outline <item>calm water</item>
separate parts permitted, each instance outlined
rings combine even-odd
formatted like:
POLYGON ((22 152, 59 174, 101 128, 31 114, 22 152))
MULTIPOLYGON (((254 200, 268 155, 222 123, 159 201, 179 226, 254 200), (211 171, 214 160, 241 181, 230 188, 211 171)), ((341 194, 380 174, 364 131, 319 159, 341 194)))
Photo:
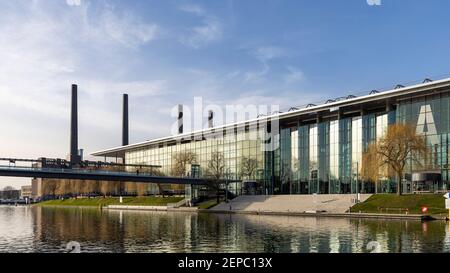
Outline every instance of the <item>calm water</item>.
POLYGON ((203 214, 187 213, 145 212, 121 211, 100 211, 95 209, 23 207, 14 207, 0 206, 0 252, 65 252, 67 243, 71 241, 78 241, 82 252, 328 252, 369 252, 366 245, 373 240, 381 252, 450 252, 450 232, 448 224, 442 221, 423 223, 412 221, 381 221, 323 218, 203 214))

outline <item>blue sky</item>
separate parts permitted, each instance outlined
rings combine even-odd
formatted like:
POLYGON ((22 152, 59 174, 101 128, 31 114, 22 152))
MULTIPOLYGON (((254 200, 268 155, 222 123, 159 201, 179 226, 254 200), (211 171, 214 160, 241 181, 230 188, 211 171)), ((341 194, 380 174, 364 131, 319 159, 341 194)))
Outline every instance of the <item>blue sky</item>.
POLYGON ((382 89, 449 73, 450 50, 450 2, 446 0, 382 0, 379 6, 368 5, 366 0, 271 0, 164 1, 140 0, 115 1, 97 0, 0 0, 0 113, 2 120, 0 139, 1 156, 22 157, 65 157, 69 146, 69 90, 72 83, 79 83, 80 133, 79 145, 88 152, 120 145, 121 92, 130 93, 130 141, 135 142, 168 135, 174 119, 170 114, 173 106, 179 103, 192 104, 194 96, 201 96, 204 102, 223 106, 229 104, 279 104, 282 109, 351 94, 361 94, 374 89, 382 89))

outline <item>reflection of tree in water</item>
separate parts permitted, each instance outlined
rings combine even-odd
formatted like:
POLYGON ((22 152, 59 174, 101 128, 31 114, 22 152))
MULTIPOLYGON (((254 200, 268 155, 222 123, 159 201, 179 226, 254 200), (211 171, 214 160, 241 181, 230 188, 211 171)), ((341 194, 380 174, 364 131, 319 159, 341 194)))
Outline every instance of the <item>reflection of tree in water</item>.
MULTIPOLYGON (((124 237, 126 244, 130 249, 128 250, 141 251, 168 251, 172 252, 177 251, 184 251, 185 245, 186 233, 190 227, 185 224, 189 222, 187 218, 191 218, 194 214, 185 213, 147 212, 136 212, 130 211, 124 213, 123 224, 126 227, 124 237)), ((112 215, 119 213, 118 211, 111 211, 112 215)))
POLYGON ((81 251, 136 252, 302 252, 366 252, 368 242, 375 241, 379 243, 383 252, 445 252, 446 224, 439 221, 424 223, 413 221, 391 221, 357 220, 328 218, 271 216, 245 215, 230 215, 197 213, 119 211, 94 209, 33 207, 35 240, 37 252, 44 248, 56 251, 60 249, 63 244, 73 240, 81 243, 81 251))
POLYGON ((420 252, 440 252, 444 251, 444 244, 446 223, 439 221, 428 222, 412 221, 408 221, 390 220, 386 221, 368 220, 352 220, 352 224, 361 226, 367 234, 366 238, 364 242, 366 244, 371 241, 376 241, 381 244, 383 250, 389 250, 389 252, 405 253, 420 252))
MULTIPOLYGON (((379 242, 382 252, 444 252, 445 223, 439 221, 424 223, 417 221, 388 221, 337 219, 333 218, 297 217, 241 215, 234 215, 231 224, 240 231, 239 248, 244 251, 257 252, 317 252, 321 253, 336 252, 346 253, 351 252, 368 252, 367 244, 372 241, 379 242)), ((216 216, 221 219, 226 216, 216 216)))
POLYGON ((123 233, 118 219, 111 218, 103 211, 97 209, 65 208, 35 207, 34 219, 35 239, 58 248, 65 242, 74 241, 81 242, 81 246, 86 252, 92 244, 96 244, 95 248, 103 248, 108 251, 123 252, 123 245, 119 244, 122 240, 121 236, 123 233), (111 246, 110 242, 114 242, 114 249, 109 249, 111 246))

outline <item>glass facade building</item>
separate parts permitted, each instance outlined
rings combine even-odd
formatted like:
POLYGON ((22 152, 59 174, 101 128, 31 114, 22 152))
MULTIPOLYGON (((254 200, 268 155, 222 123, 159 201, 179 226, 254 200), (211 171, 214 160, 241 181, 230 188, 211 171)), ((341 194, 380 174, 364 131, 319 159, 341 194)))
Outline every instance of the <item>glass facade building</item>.
MULTIPOLYGON (((440 172, 441 180, 435 183, 433 190, 446 190, 449 177, 448 165, 449 157, 450 121, 450 80, 446 79, 372 94, 366 96, 337 99, 321 105, 278 114, 274 116, 205 130, 111 149, 94 153, 93 155, 108 157, 123 157, 127 163, 161 165, 163 174, 171 177, 176 153, 190 152, 196 155, 195 165, 199 168, 198 175, 204 176, 213 152, 223 153, 224 179, 232 179, 257 181, 261 188, 260 194, 337 194, 385 192, 395 192, 397 180, 386 167, 381 167, 377 181, 366 181, 362 177, 363 154, 370 144, 382 138, 389 125, 397 122, 415 125, 417 132, 425 136, 430 152, 423 158, 421 166, 408 161, 403 187, 403 191, 416 191, 410 180, 414 172, 440 172), (250 159, 255 163, 255 170, 249 175, 243 171, 243 162, 250 159)), ((239 192, 241 186, 237 183, 235 190, 239 192)))

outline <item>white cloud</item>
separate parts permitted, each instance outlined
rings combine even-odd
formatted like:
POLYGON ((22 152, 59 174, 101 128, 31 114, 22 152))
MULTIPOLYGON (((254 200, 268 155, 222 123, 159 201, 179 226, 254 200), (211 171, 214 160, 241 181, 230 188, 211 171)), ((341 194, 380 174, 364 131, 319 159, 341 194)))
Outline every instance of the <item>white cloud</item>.
MULTIPOLYGON (((144 102, 149 110, 142 111, 147 114, 134 117, 130 125, 136 132, 132 139, 142 139, 151 135, 151 127, 147 123, 150 119, 154 127, 159 128, 163 124, 156 118, 147 112, 162 104, 156 96, 166 92, 166 80, 130 80, 123 78, 117 70, 129 68, 130 56, 134 55, 137 47, 154 40, 156 25, 144 23, 133 13, 115 12, 107 7, 98 12, 89 12, 89 5, 82 5, 76 9, 60 9, 55 13, 52 4, 45 1, 35 1, 32 6, 18 1, 17 5, 1 4, 3 14, 0 25, 0 115, 9 121, 2 123, 2 134, 0 134, 0 149, 4 156, 36 157, 38 156, 65 157, 68 145, 68 137, 70 94, 70 84, 75 83, 79 84, 80 132, 80 147, 85 148, 87 153, 120 144, 120 120, 121 92, 130 93, 130 100, 136 103, 144 102)), ((79 1, 67 3, 76 5, 79 1)))
POLYGON ((150 24, 142 23, 131 14, 124 14, 121 16, 115 13, 110 10, 106 10, 101 17, 101 27, 100 31, 102 31, 108 35, 112 39, 128 47, 132 48, 136 48, 139 46, 149 42, 155 38, 159 27, 155 24, 150 24))
POLYGON ((187 4, 180 7, 178 8, 181 10, 185 12, 194 14, 199 15, 203 15, 205 12, 203 8, 197 5, 193 4, 187 4))
POLYGON ((93 98, 103 98, 107 96, 115 96, 117 97, 123 93, 127 93, 131 96, 135 98, 147 97, 159 95, 166 91, 167 87, 167 83, 163 80, 151 81, 136 81, 126 82, 102 81, 95 80, 91 81, 84 82, 84 87, 87 93, 93 98))
POLYGON ((70 6, 80 6, 81 4, 81 0, 66 0, 66 4, 70 6))
POLYGON ((285 82, 289 84, 302 81, 305 79, 304 72, 299 69, 295 67, 289 66, 287 68, 288 72, 284 77, 285 82))
POLYGON ((268 64, 264 62, 262 65, 261 69, 260 69, 256 71, 250 71, 245 73, 245 80, 246 82, 250 82, 257 83, 262 81, 268 73, 270 69, 269 65, 268 64))
POLYGON ((222 27, 218 20, 214 18, 208 18, 204 20, 204 25, 192 28, 192 35, 188 42, 192 47, 197 48, 201 47, 207 44, 220 40, 222 37, 222 27))
MULTIPOLYGON (((293 101, 306 101, 299 91, 292 96, 281 96, 279 83, 265 81, 251 93, 245 80, 258 84, 270 73, 270 61, 287 55, 283 49, 274 47, 259 47, 252 56, 259 60, 257 70, 246 72, 243 67, 229 72, 215 73, 214 69, 174 67, 163 80, 155 75, 147 78, 141 70, 146 65, 156 67, 159 60, 145 59, 145 65, 140 58, 149 57, 141 54, 143 48, 159 37, 160 26, 141 19, 134 13, 116 9, 96 3, 102 8, 93 8, 94 2, 83 1, 79 8, 67 8, 64 2, 35 1, 33 5, 27 5, 28 1, 22 1, 23 5, 6 4, 9 9, 2 9, 0 20, 0 114, 3 118, 0 137, 0 151, 6 156, 35 157, 39 156, 65 157, 68 147, 69 110, 70 102, 70 84, 75 83, 79 85, 79 116, 80 148, 84 148, 87 154, 93 151, 120 145, 121 95, 124 91, 130 94, 130 131, 131 143, 169 134, 173 119, 170 115, 170 109, 177 103, 190 101, 196 95, 204 96, 205 100, 219 105, 257 103, 291 105, 293 101)), ((199 48, 222 39, 223 29, 219 19, 208 15, 201 9, 191 8, 184 11, 199 17, 200 24, 187 30, 185 43, 190 47, 199 48)), ((291 70, 292 80, 299 76, 291 70)), ((5 4, 0 1, 0 9, 5 4)))
POLYGON ((265 80, 268 75, 269 71, 271 71, 271 61, 278 58, 288 57, 288 52, 284 48, 273 46, 259 46, 257 47, 253 47, 249 49, 249 48, 244 47, 244 50, 248 52, 249 55, 258 61, 258 68, 251 70, 242 73, 244 82, 253 83, 261 83, 265 80))
POLYGON ((223 35, 223 28, 222 24, 219 19, 215 16, 209 15, 199 6, 195 5, 187 5, 180 7, 182 11, 193 14, 201 19, 201 25, 192 27, 187 29, 181 36, 180 40, 183 44, 192 48, 197 49, 218 41, 222 39, 223 35))
POLYGON ((252 53, 256 58, 262 62, 266 62, 273 59, 287 56, 287 53, 285 49, 279 47, 271 46, 261 46, 263 47, 259 47, 254 51, 252 53))

